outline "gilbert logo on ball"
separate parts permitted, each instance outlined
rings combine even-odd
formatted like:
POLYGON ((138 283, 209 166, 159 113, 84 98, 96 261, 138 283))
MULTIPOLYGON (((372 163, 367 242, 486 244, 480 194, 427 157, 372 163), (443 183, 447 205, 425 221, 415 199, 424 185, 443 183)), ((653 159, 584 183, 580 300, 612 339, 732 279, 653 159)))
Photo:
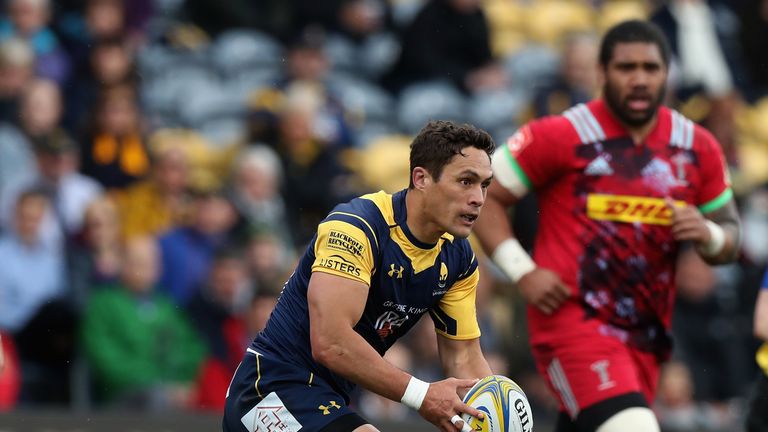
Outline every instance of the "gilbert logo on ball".
POLYGON ((493 375, 482 379, 473 386, 464 397, 464 403, 483 412, 486 416, 481 420, 464 413, 462 418, 475 432, 533 432, 533 418, 530 406, 526 396, 522 389, 513 381, 505 376, 493 375))

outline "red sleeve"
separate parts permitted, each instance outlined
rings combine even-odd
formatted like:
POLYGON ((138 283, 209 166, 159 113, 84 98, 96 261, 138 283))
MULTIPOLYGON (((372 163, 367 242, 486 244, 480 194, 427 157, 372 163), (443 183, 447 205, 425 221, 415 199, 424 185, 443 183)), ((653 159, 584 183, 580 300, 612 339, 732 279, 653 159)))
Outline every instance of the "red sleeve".
POLYGON ((554 117, 547 117, 527 124, 508 140, 505 151, 508 151, 526 178, 524 180, 529 188, 537 189, 545 185, 561 175, 566 171, 569 157, 574 155, 568 144, 577 140, 575 132, 566 118, 559 116, 554 117))
POLYGON ((696 139, 700 144, 698 157, 700 158, 700 173, 702 180, 701 185, 698 191, 696 204, 703 213, 707 213, 719 209, 729 201, 733 195, 730 185, 730 181, 724 157, 720 145, 712 135, 706 129, 696 126, 696 139))

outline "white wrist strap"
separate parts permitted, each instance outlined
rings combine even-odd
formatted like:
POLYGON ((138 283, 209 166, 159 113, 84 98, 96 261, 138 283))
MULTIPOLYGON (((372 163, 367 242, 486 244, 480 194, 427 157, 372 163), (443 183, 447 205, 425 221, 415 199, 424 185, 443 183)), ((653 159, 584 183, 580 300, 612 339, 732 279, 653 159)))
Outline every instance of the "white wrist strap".
POLYGON ((412 376, 401 399, 401 403, 417 411, 419 410, 426 395, 429 388, 429 383, 420 380, 412 376))
POLYGON ((726 239, 724 230, 720 225, 710 220, 705 220, 706 226, 710 233, 710 239, 708 243, 700 246, 699 250, 702 255, 709 257, 717 256, 724 248, 726 239))
POLYGON ((536 265, 520 244, 518 240, 514 238, 509 238, 501 243, 495 250, 492 255, 492 259, 511 280, 513 283, 517 283, 523 276, 536 268, 536 265))

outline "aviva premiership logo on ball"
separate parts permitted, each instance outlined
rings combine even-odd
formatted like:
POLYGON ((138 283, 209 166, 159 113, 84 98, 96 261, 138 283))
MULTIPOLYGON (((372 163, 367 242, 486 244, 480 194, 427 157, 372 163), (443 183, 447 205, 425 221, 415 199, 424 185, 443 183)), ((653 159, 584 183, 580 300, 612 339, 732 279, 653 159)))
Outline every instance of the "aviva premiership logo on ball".
POLYGON ((533 426, 533 420, 530 406, 524 392, 515 382, 508 378, 500 375, 493 375, 482 379, 471 388, 464 398, 464 403, 485 413, 484 419, 480 419, 464 414, 463 419, 475 432, 532 432, 533 426))

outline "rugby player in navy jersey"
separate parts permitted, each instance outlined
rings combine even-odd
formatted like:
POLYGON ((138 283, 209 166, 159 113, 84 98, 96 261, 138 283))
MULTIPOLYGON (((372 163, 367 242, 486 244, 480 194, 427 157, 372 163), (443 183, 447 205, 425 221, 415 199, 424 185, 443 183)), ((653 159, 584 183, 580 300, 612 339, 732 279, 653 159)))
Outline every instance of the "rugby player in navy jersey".
POLYGON ((480 349, 475 303, 479 273, 477 260, 467 239, 484 203, 492 177, 490 157, 495 147, 491 136, 471 126, 436 120, 426 125, 411 144, 409 188, 393 194, 381 192, 366 195, 337 206, 319 225, 316 233, 286 285, 264 331, 260 333, 247 350, 228 390, 223 426, 225 431, 366 432, 378 430, 349 408, 349 392, 357 385, 417 410, 420 415, 443 431, 462 430, 461 412, 482 417, 482 413, 462 403, 460 396, 480 378, 493 374, 480 349), (447 379, 431 383, 424 382, 393 366, 381 356, 427 313, 434 322, 441 362, 447 379))

